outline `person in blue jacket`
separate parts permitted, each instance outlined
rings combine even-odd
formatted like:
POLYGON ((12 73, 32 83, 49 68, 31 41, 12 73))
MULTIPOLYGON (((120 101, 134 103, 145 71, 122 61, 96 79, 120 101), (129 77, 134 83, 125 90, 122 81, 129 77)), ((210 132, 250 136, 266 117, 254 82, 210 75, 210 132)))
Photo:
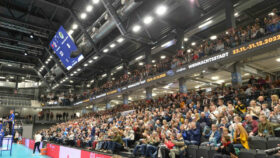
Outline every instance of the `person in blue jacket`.
POLYGON ((200 143, 200 139, 201 135, 200 133, 200 129, 197 127, 196 122, 191 122, 190 124, 190 128, 187 132, 187 134, 189 137, 189 139, 187 140, 185 140, 185 144, 188 145, 199 145, 200 143))
POLYGON ((9 120, 8 125, 9 123, 9 134, 12 135, 12 130, 15 118, 14 111, 12 110, 10 110, 9 120))
POLYGON ((5 133, 3 129, 1 129, 0 132, 0 148, 2 148, 3 139, 5 135, 5 133))
POLYGON ((203 142, 201 145, 213 146, 217 147, 220 142, 221 136, 221 135, 216 124, 212 124, 211 129, 211 130, 208 134, 204 134, 203 132, 204 137, 209 139, 209 142, 203 142))

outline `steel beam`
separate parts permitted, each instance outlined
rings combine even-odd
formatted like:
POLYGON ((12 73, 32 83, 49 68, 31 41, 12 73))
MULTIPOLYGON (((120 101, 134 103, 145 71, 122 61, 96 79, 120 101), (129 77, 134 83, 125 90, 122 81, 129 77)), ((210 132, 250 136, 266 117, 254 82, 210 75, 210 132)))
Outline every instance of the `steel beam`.
POLYGON ((44 81, 48 88, 51 89, 51 87, 47 81, 41 74, 42 73, 38 72, 34 67, 33 69, 39 77, 40 79, 44 81))
MULTIPOLYGON (((45 69, 46 69, 49 74, 51 74, 51 72, 47 65, 42 62, 40 58, 37 58, 41 65, 43 65, 45 69)), ((57 85, 59 83, 54 79, 54 81, 57 85)))
POLYGON ((116 11, 109 1, 110 0, 101 0, 108 13, 110 14, 112 18, 115 22, 116 25, 122 35, 125 36, 127 33, 127 31, 124 26, 116 11))

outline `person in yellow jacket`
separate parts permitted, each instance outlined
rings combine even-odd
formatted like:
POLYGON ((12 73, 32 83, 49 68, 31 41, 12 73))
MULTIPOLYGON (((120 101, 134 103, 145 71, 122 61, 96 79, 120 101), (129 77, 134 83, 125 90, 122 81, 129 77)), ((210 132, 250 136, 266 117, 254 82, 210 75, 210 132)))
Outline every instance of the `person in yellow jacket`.
POLYGON ((248 134, 244 127, 242 125, 238 124, 237 125, 234 132, 234 140, 233 138, 234 144, 242 144, 243 147, 247 149, 249 149, 248 140, 248 134))

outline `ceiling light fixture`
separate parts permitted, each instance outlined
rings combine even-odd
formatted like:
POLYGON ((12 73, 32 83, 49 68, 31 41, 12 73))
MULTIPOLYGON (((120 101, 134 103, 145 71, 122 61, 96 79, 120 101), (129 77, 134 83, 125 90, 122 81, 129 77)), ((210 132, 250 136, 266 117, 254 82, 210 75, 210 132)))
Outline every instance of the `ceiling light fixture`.
POLYGON ((141 26, 139 25, 134 25, 132 29, 132 31, 136 33, 140 31, 141 30, 141 26))
POLYGON ((124 40, 124 38, 120 37, 117 41, 118 43, 122 43, 124 40))
POLYGON ((194 42, 192 42, 191 45, 194 46, 197 44, 194 42))
POLYGON ((113 48, 117 45, 114 43, 113 43, 109 46, 112 48, 113 48))
POLYGON ((93 6, 92 5, 88 5, 86 8, 86 9, 87 12, 91 12, 93 8, 93 6))
POLYGON ((140 62, 139 65, 140 66, 144 65, 144 63, 142 62, 140 62))
POLYGON ((147 16, 143 19, 143 23, 147 25, 148 25, 153 21, 153 17, 151 16, 147 16))
POLYGON ((123 68, 123 67, 124 66, 120 66, 115 69, 119 70, 123 68))
POLYGON ((93 58, 94 60, 98 59, 98 56, 94 56, 93 58))
POLYGON ((84 64, 84 67, 87 67, 88 65, 89 64, 84 64))
POLYGON ((87 15, 86 13, 82 13, 80 17, 82 18, 80 19, 84 19, 88 16, 87 15))
POLYGON ((137 61, 142 59, 143 57, 144 56, 140 56, 135 59, 137 61))
POLYGON ((100 0, 93 0, 94 5, 95 4, 98 4, 100 0))
POLYGON ((104 53, 106 53, 110 50, 106 48, 106 49, 103 50, 104 53))
POLYGON ((156 14, 160 16, 164 15, 167 11, 167 7, 163 5, 161 5, 157 7, 155 11, 156 14))
POLYGON ((152 59, 152 63, 155 63, 157 61, 153 60, 152 59))
POLYGON ((167 57, 164 55, 163 55, 159 58, 164 59, 167 57))
POLYGON ((71 35, 75 32, 73 30, 69 30, 68 34, 71 35))
POLYGON ((200 29, 206 27, 206 26, 211 24, 213 21, 214 20, 210 20, 204 23, 197 27, 200 29))
POLYGON ((93 61, 94 60, 89 60, 89 63, 92 63, 93 61))
POLYGON ((72 27, 73 31, 74 30, 78 28, 78 25, 77 24, 73 24, 72 27))
POLYGON ((276 61, 279 62, 280 62, 280 58, 277 58, 276 61))
POLYGON ((184 41, 187 42, 188 40, 188 38, 184 38, 184 41))
POLYGON ((214 35, 209 38, 212 40, 216 40, 218 38, 216 37, 218 36, 214 35))

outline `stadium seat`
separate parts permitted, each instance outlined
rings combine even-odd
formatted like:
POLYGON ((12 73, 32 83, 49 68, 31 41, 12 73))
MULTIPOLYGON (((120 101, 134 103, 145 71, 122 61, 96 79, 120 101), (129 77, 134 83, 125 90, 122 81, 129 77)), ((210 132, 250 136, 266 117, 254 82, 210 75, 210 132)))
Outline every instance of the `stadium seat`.
POLYGON ((267 149, 269 149, 277 147, 277 144, 280 144, 280 138, 278 137, 269 137, 267 143, 267 149))
POLYGON ((262 150, 267 149, 267 139, 262 137, 250 137, 250 139, 249 143, 250 149, 260 149, 262 150))
POLYGON ((265 158, 269 156, 264 152, 266 151, 263 150, 257 150, 257 152, 255 158, 265 158))
POLYGON ((240 154, 239 152, 238 158, 255 158, 256 154, 256 150, 253 150, 241 149, 240 154))
POLYGON ((189 145, 187 149, 187 157, 190 158, 196 158, 196 153, 198 150, 198 146, 194 145, 189 145))
POLYGON ((210 149, 208 153, 209 158, 213 158, 214 156, 217 152, 215 148, 216 147, 210 147, 210 149))
POLYGON ((199 149, 197 150, 196 157, 201 158, 209 158, 209 155, 208 154, 210 150, 210 147, 208 146, 199 146, 199 149))

